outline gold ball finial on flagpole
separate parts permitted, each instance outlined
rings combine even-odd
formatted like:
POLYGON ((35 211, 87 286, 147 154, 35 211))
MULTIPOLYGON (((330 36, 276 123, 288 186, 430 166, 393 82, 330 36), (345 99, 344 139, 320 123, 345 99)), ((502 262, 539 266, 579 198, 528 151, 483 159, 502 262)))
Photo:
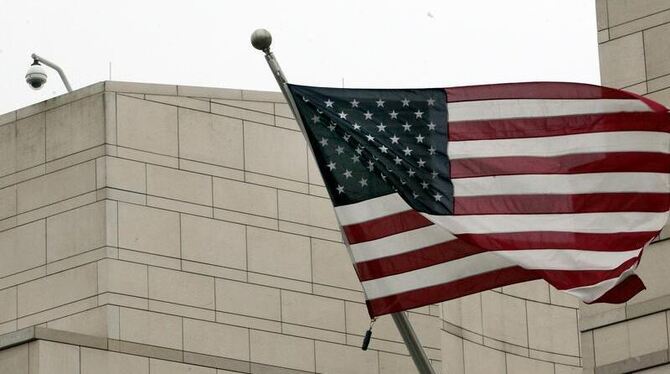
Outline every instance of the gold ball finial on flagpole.
POLYGON ((267 53, 269 49, 272 42, 272 37, 269 31, 265 29, 257 29, 252 33, 251 38, 251 43, 253 47, 259 50, 263 51, 267 53))

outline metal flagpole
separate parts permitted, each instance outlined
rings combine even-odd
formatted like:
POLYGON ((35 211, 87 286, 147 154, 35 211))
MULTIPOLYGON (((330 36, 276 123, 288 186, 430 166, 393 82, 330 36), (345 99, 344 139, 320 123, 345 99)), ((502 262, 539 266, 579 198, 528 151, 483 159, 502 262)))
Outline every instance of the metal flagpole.
POLYGON ((405 312, 398 312, 396 313, 392 313, 391 315, 396 326, 405 343, 406 346, 420 374, 435 374, 433 369, 415 333, 405 312))
MULTIPOLYGON (((276 59, 270 49, 272 38, 270 33, 264 29, 256 29, 251 36, 251 42, 253 47, 264 52, 266 60, 286 100, 289 104, 292 110, 300 128, 307 141, 307 145, 311 150, 311 146, 299 114, 286 85, 287 80, 276 59)), ((420 374, 435 374, 435 373, 415 333, 405 312, 391 313, 394 322, 420 374)))

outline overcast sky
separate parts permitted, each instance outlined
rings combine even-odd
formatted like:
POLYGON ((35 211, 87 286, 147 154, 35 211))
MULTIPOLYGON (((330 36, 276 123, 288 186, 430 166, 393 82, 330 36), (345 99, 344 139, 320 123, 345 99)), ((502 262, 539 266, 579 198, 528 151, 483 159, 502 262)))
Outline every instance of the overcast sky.
POLYGON ((278 91, 277 86, 260 52, 250 47, 249 36, 258 27, 268 28, 273 34, 273 50, 290 82, 311 85, 359 87, 436 87, 533 80, 599 83, 595 5, 593 0, 492 0, 380 1, 360 0, 310 1, 138 0, 60 0, 56 1, 0 0, 0 114, 64 93, 65 89, 54 71, 48 70, 49 80, 41 91, 32 91, 23 80, 31 61, 30 54, 35 52, 61 65, 75 89, 109 78, 109 62, 112 80, 210 86, 278 91))

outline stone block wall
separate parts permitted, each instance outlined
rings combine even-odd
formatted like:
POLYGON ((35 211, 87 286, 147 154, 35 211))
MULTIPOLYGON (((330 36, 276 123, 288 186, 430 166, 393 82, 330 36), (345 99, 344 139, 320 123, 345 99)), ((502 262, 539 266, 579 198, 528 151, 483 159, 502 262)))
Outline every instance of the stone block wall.
MULTIPOLYGON (((369 323, 360 288, 341 238, 332 208, 318 172, 290 110, 279 93, 118 82, 104 82, 0 116, 0 257, 0 352, 0 372, 61 373, 407 373, 416 370, 389 316, 375 325, 375 335, 369 352, 360 351, 361 339, 369 323)), ((440 306, 429 306, 410 312, 411 320, 438 372, 441 367, 440 306)))
POLYGON ((446 373, 482 374, 487 373, 502 373, 575 374, 582 373, 579 332, 577 324, 579 303, 573 297, 555 290, 545 282, 539 280, 505 287, 442 303, 442 362, 446 373))
POLYGON ((670 3, 665 0, 596 0, 601 77, 603 85, 620 88, 649 97, 666 105, 670 105, 670 47, 667 42, 670 31, 670 3))
MULTIPOLYGON (((659 373, 670 373, 668 311, 670 307, 670 286, 667 275, 670 268, 670 241, 666 240, 670 235, 667 225, 657 242, 651 245, 643 254, 638 272, 648 288, 627 303, 620 305, 582 305, 580 309, 580 325, 585 372, 592 373, 625 373, 630 372, 659 373)), ((603 85, 627 90, 648 97, 670 107, 670 4, 667 0, 596 0, 601 76, 603 85)))

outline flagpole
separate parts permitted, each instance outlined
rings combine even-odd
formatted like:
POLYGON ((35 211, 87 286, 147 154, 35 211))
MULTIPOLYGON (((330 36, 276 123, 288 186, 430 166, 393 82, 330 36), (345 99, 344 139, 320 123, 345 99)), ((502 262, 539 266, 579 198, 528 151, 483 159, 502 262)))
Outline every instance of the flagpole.
POLYGON ((420 374, 435 374, 432 366, 424 350, 419 341, 405 312, 397 312, 391 314, 393 320, 399 332, 402 337, 409 352, 420 374))
MULTIPOLYGON (((311 148, 310 142, 294 102, 288 91, 286 78, 270 48, 272 41, 271 33, 264 29, 256 29, 251 36, 251 42, 253 47, 265 53, 265 58, 284 96, 292 111, 301 130, 307 141, 307 146, 311 148)), ((435 374, 435 373, 426 354, 417 337, 405 312, 397 312, 391 314, 394 322, 417 368, 419 374, 435 374)), ((346 237, 342 238, 346 243, 346 237)))

